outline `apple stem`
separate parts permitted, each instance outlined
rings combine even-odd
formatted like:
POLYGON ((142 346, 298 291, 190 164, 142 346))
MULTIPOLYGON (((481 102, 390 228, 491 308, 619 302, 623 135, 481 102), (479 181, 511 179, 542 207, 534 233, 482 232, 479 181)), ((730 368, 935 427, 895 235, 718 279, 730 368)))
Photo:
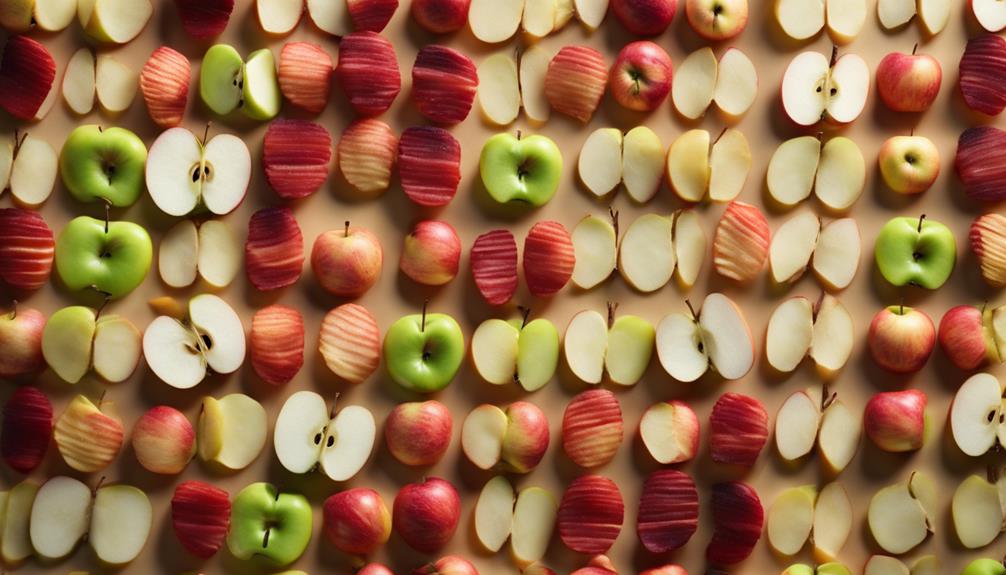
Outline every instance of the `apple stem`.
POLYGON ((99 124, 97 127, 97 128, 99 131, 99 133, 103 133, 103 129, 102 125, 99 124))
POLYGON ((819 142, 823 141, 823 137, 824 135, 823 131, 820 131, 816 133, 816 138, 819 142))
POLYGON ((923 222, 926 218, 926 214, 922 214, 919 219, 919 223, 917 228, 917 232, 920 234, 923 226, 923 222))
POLYGON ((421 333, 426 331, 425 330, 426 316, 427 312, 428 300, 424 300, 422 309, 421 324, 421 333))
POLYGON ((519 140, 522 138, 522 131, 518 129, 516 133, 516 137, 518 141, 519 140))
POLYGON ((17 128, 15 128, 14 133, 14 137, 13 158, 16 158, 22 146, 28 135, 28 132, 22 132, 17 128))
POLYGON ((915 56, 918 48, 918 43, 915 43, 911 54, 915 56))
POLYGON ((104 234, 108 234, 109 229, 110 209, 110 205, 111 205, 109 201, 105 200, 104 204, 105 204, 104 230, 104 234))
POLYGON ((728 129, 727 127, 724 127, 714 141, 713 144, 714 146, 719 141, 728 129))
POLYGON ((612 207, 609 207, 609 214, 615 234, 617 240, 619 234, 619 211, 614 210, 612 207))
POLYGON ((104 299, 100 305, 97 309, 95 314, 96 320, 100 316, 103 310, 109 302, 111 298, 109 293, 105 292, 99 292, 104 295, 104 299))
POLYGON ((522 319, 521 328, 522 330, 526 327, 530 313, 531 313, 531 308, 523 306, 518 306, 518 310, 522 313, 522 319))
POLYGON ((212 122, 208 120, 204 128, 204 133, 202 137, 201 144, 204 148, 205 147, 208 139, 208 133, 210 129, 212 122))
POLYGON ((827 383, 824 383, 822 390, 822 411, 828 409, 834 402, 837 398, 837 392, 830 392, 829 387, 827 383))
POLYGON ((610 330, 614 322, 615 317, 617 309, 619 304, 617 302, 613 302, 609 301, 607 304, 607 323, 610 330))
POLYGON ((992 464, 987 467, 987 478, 988 482, 993 484, 997 482, 1000 476, 1000 470, 992 464))
POLYGON ((336 410, 336 406, 338 402, 341 392, 336 392, 333 398, 333 402, 329 414, 329 419, 334 418, 336 410))
POLYGON ((829 68, 834 67, 835 63, 837 62, 838 56, 838 49, 837 45, 833 45, 830 62, 829 67, 829 68))
MULTIPOLYGON (((101 404, 102 404, 107 393, 107 389, 103 389, 100 396, 99 395, 98 402, 99 409, 101 404)), ((101 481, 103 481, 105 477, 102 477, 101 481)))
POLYGON ((263 548, 267 548, 270 536, 271 528, 267 529, 266 528, 263 538, 263 545, 262 543, 263 548))
POLYGON ((689 299, 685 298, 685 303, 688 309, 691 314, 693 319, 697 319, 697 315, 689 299))
POLYGON ((349 233, 350 223, 349 219, 344 222, 344 236, 348 238, 349 233))
POLYGON ((12 309, 9 315, 9 319, 11 320, 16 319, 17 315, 17 311, 18 301, 17 299, 13 299, 12 302, 12 309))

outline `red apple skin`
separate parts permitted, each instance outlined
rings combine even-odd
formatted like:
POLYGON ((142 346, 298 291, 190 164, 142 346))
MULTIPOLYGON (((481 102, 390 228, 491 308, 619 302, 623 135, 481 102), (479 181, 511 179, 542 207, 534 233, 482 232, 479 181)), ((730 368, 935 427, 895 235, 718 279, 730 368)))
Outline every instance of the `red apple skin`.
POLYGON ((30 308, 16 308, 4 316, 0 317, 0 379, 9 379, 40 371, 46 366, 41 349, 42 335, 47 319, 43 312, 30 308))
POLYGON ((673 65, 670 57, 664 49, 651 41, 638 41, 626 45, 619 53, 611 70, 609 82, 613 96, 617 102, 627 109, 638 111, 652 111, 659 107, 666 99, 671 90, 673 71, 673 65))
POLYGON ((401 463, 412 466, 424 466, 433 465, 441 459, 451 442, 453 425, 450 410, 438 401, 430 401, 402 403, 395 407, 387 417, 384 434, 389 451, 401 463))
POLYGON ((937 338, 942 349, 955 366, 963 370, 974 370, 999 358, 994 345, 990 345, 985 332, 983 313, 981 309, 971 305, 960 305, 948 310, 940 321, 937 338))
POLYGON ((640 575, 688 575, 688 573, 683 566, 673 564, 669 564, 663 566, 643 571, 640 575))
POLYGON ((438 34, 445 34, 457 31, 464 27, 467 22, 469 8, 471 0, 413 0, 411 7, 411 14, 418 24, 429 31, 438 34))
POLYGON ((418 223, 405 238, 400 263, 400 269, 407 276, 418 283, 431 286, 440 286, 449 282, 458 274, 462 245, 455 228, 445 221, 435 220, 426 220, 418 223))
POLYGON ((922 112, 929 108, 939 93, 942 81, 942 70, 938 61, 929 55, 911 54, 894 52, 885 56, 878 65, 876 72, 876 81, 879 94, 887 107, 894 111, 903 112, 922 112))
POLYGON ((455 487, 444 479, 433 477, 417 483, 413 483, 403 486, 396 496, 393 507, 393 528, 409 546, 422 553, 435 553, 446 545, 454 535, 460 518, 461 508, 460 497, 455 487))
POLYGON ((326 499, 323 508, 323 523, 326 536, 329 542, 340 551, 354 555, 366 555, 373 552, 387 542, 391 533, 391 516, 383 500, 377 491, 367 488, 353 488, 334 494, 326 499))
POLYGON ((625 29, 632 34, 640 36, 652 36, 662 34, 672 22, 677 9, 677 0, 612 0, 610 7, 615 16, 625 29))
POLYGON ((891 306, 878 313, 872 320, 868 334, 868 346, 875 361, 883 368, 894 373, 907 374, 919 371, 926 363, 933 350, 936 340, 936 331, 933 323, 929 316, 918 310, 901 306, 891 306))
POLYGON ((355 575, 395 575, 393 571, 388 567, 382 564, 376 563, 370 563, 361 568, 360 570, 355 572, 355 575))
POLYGON ((131 443, 137 459, 144 468, 154 473, 171 475, 182 472, 196 452, 196 433, 191 423, 183 413, 170 406, 156 406, 145 413, 136 423, 133 428, 131 443))
POLYGON ((601 554, 591 558, 587 565, 572 572, 571 575, 618 575, 618 572, 608 556, 601 554))
POLYGON ((890 452, 906 452, 920 449, 924 443, 927 396, 923 391, 911 389, 902 391, 884 392, 876 394, 868 401, 864 413, 864 428, 867 435, 880 449, 890 452))
POLYGON ((449 555, 426 564, 417 568, 413 571, 413 575, 480 575, 475 566, 469 560, 457 555, 449 555))
POLYGON ((760 538, 764 521, 764 509, 756 490, 748 484, 741 481, 729 481, 712 485, 711 505, 714 530, 712 537, 706 549, 706 560, 713 565, 734 565, 748 558, 760 538))
POLYGON ((512 470, 521 473, 526 473, 537 467, 547 450, 550 440, 550 435, 547 416, 540 408, 530 402, 518 401, 507 407, 506 413, 509 420, 509 424, 503 438, 501 458, 512 470))
POLYGON ((36 387, 25 386, 16 388, 3 408, 2 429, 0 436, 0 455, 11 468, 21 473, 28 474, 40 465, 48 449, 53 427, 53 408, 47 396, 36 387))
POLYGON ((345 297, 358 297, 370 289, 380 276, 383 260, 383 251, 377 236, 368 230, 360 228, 352 228, 347 221, 345 227, 341 229, 326 231, 317 237, 312 248, 311 261, 312 271, 323 288, 335 295, 345 297))
POLYGON ((183 547, 191 554, 202 559, 209 559, 222 547, 230 527, 231 506, 228 492, 205 482, 190 480, 177 485, 171 501, 171 519, 176 536, 183 547))

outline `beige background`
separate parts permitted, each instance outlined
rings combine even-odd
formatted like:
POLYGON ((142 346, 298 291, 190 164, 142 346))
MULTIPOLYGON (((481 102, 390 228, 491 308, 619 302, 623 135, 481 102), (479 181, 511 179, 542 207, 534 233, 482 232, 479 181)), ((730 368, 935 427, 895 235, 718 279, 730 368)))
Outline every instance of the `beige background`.
MULTIPOLYGON (((985 461, 963 457, 945 433, 947 407, 963 377, 938 350, 925 369, 914 377, 893 377, 878 370, 864 349, 869 318, 883 306, 901 301, 921 307, 937 321, 950 306, 1000 298, 983 284, 966 241, 969 222, 983 208, 967 201, 952 168, 957 136, 965 127, 990 120, 972 115, 959 98, 956 68, 967 36, 977 33, 964 2, 955 2, 947 30, 928 41, 915 21, 896 33, 883 33, 875 17, 875 0, 869 0, 869 16, 861 36, 843 50, 861 54, 873 69, 887 51, 910 51, 916 42, 943 64, 944 82, 937 102, 925 115, 898 115, 885 110, 872 89, 867 107, 859 120, 843 131, 859 144, 869 165, 866 193, 851 211, 862 227, 864 250, 859 276, 840 298, 856 315, 856 353, 834 387, 857 411, 874 392, 911 386, 925 389, 930 399, 931 436, 921 453, 886 455, 867 442, 841 478, 853 496, 857 518, 842 559, 857 571, 875 549, 863 520, 873 491, 923 468, 939 479, 942 497, 935 534, 910 555, 939 553, 947 573, 957 573, 973 556, 1003 556, 1001 542, 975 553, 960 549, 950 524, 949 499, 958 482, 972 472, 982 473, 985 461), (872 263, 873 239, 882 223, 894 215, 924 213, 951 226, 958 240, 959 264, 949 283, 939 293, 894 289, 877 279, 872 263), (874 167, 877 152, 886 137, 914 129, 938 143, 943 171, 935 186, 921 198, 903 201, 885 190, 874 167)), ((608 125, 626 129, 643 122, 658 131, 667 146, 687 127, 668 103, 649 116, 625 112, 608 95, 588 127, 557 115, 539 129, 520 121, 510 128, 543 133, 557 140, 564 152, 564 177, 558 196, 547 206, 511 219, 488 210, 476 165, 482 143, 498 129, 482 122, 477 106, 467 121, 451 130, 463 144, 463 181, 456 199, 442 211, 425 211, 408 202, 396 181, 383 198, 361 201, 347 198, 347 186, 336 171, 320 192, 294 206, 308 250, 316 235, 349 219, 380 234, 386 257, 381 281, 359 301, 375 314, 383 332, 399 316, 417 311, 427 297, 432 310, 454 313, 469 336, 479 321, 516 314, 512 306, 497 310, 484 305, 470 278, 466 252, 459 278, 440 290, 419 287, 396 271, 402 237, 419 218, 440 217, 456 226, 467 249, 478 234, 495 227, 510 227, 520 241, 535 221, 555 218, 571 229, 584 214, 606 212, 609 205, 621 211, 623 228, 642 212, 667 212, 681 206, 666 186, 647 206, 633 205, 624 192, 600 202, 589 197, 576 182, 575 164, 580 145, 592 129, 608 125)), ((505 552, 494 558, 480 550, 469 523, 476 494, 491 474, 477 471, 461 454, 458 437, 463 416, 476 404, 529 398, 549 412, 553 443, 538 470, 513 479, 518 486, 543 485, 560 497, 564 486, 582 472, 561 453, 560 430, 563 407, 582 387, 563 364, 554 383, 529 397, 515 387, 494 387, 482 382, 467 363, 452 386, 438 395, 455 413, 455 437, 447 456, 431 469, 408 469, 397 463, 380 442, 367 468, 344 486, 320 476, 295 477, 280 468, 270 443, 252 467, 232 475, 215 477, 196 461, 179 477, 158 477, 141 469, 127 446, 104 476, 143 487, 155 505, 156 523, 145 550, 127 572, 247 572, 252 568, 233 559, 226 550, 204 564, 182 550, 171 531, 168 505, 174 486, 183 479, 205 479, 234 493, 253 481, 267 480, 309 496, 315 509, 315 537, 295 567, 312 572, 349 572, 349 562, 323 541, 320 506, 327 495, 352 485, 378 488, 389 505, 400 486, 428 475, 448 477, 461 491, 464 505, 460 528, 447 550, 473 559, 484 574, 517 572, 505 552)), ((710 462, 704 432, 700 457, 681 468, 696 477, 701 493, 701 526, 685 549, 667 558, 652 557, 639 546, 634 532, 637 501, 644 475, 657 468, 634 436, 641 412, 654 401, 683 397, 694 405, 704 425, 715 399, 727 389, 752 394, 763 401, 772 418, 788 393, 818 381, 812 367, 805 364, 789 378, 776 379, 764 368, 762 341, 768 314, 787 295, 816 296, 820 288, 809 274, 788 290, 772 289, 766 276, 750 286, 733 285, 712 274, 708 259, 700 282, 689 295, 697 304, 708 291, 721 290, 741 303, 758 344, 759 364, 745 379, 728 384, 710 376, 690 386, 673 382, 654 360, 645 378, 632 389, 617 390, 625 416, 626 438, 613 462, 595 471, 618 479, 626 504, 625 526, 610 554, 624 574, 669 561, 683 563, 692 574, 704 572, 704 549, 710 535, 708 488, 715 481, 740 477, 756 486, 766 506, 785 487, 824 480, 816 458, 793 469, 784 465, 770 445, 753 470, 733 470, 710 462)), ((316 349, 318 327, 325 311, 343 302, 322 292, 307 268, 300 282, 288 289, 259 294, 240 276, 223 294, 249 325, 252 311, 276 301, 298 307, 306 317, 307 355, 304 369, 284 390, 260 382, 248 363, 235 376, 210 378, 194 389, 180 392, 162 383, 142 364, 129 382, 107 386, 108 397, 119 403, 127 430, 144 410, 161 403, 175 406, 196 419, 200 397, 242 391, 263 402, 273 421, 286 396, 298 389, 313 389, 329 397, 341 391, 341 402, 367 404, 381 423, 397 402, 418 399, 399 390, 381 370, 359 388, 340 383, 326 369, 316 349)), ((741 47, 756 63, 761 85, 755 105, 739 125, 753 146, 754 164, 741 199, 763 205, 765 168, 773 150, 784 139, 813 130, 795 130, 782 114, 777 89, 788 61, 802 49, 831 50, 826 34, 798 47, 779 40, 769 0, 753 0, 748 28, 731 44, 741 47)), ((683 309, 684 294, 674 285, 644 297, 616 277, 587 294, 570 287, 551 300, 531 300, 523 284, 513 304, 529 305, 563 330, 571 315, 584 308, 603 309, 605 300, 619 301, 621 313, 636 313, 656 323, 669 311, 683 309)), ((477 62, 497 50, 512 50, 521 40, 498 46, 481 45, 468 31, 437 39, 425 33, 410 19, 406 0, 384 33, 394 41, 403 78, 403 91, 384 118, 398 131, 424 122, 409 100, 410 69, 418 47, 435 40, 461 49, 477 62)), ((116 54, 139 68, 156 45, 170 44, 192 59, 194 80, 184 125, 199 132, 208 116, 196 97, 199 62, 206 47, 183 33, 171 2, 159 2, 144 34, 116 54)), ((321 42, 335 57, 338 43, 312 27, 307 16, 288 38, 264 37, 249 0, 240 0, 221 41, 232 43, 244 54, 267 45, 277 54, 285 41, 307 39, 321 42)), ((138 96, 131 109, 119 119, 96 113, 76 119, 61 103, 31 131, 58 148, 74 124, 99 122, 129 127, 150 144, 158 133, 138 96)), ((264 124, 215 121, 214 131, 232 131, 244 136, 256 161, 248 198, 227 220, 243 240, 248 217, 257 208, 280 203, 265 182, 259 162, 264 124)), ((609 61, 630 38, 611 16, 593 35, 574 23, 544 42, 553 49, 572 43, 590 44, 606 52, 609 61)), ((160 282, 155 268, 140 289, 109 307, 145 327, 154 317, 145 301, 163 293, 185 298, 207 288, 171 290, 160 282)), ((101 205, 72 201, 61 184, 41 211, 56 233, 75 214, 101 214, 101 205)), ((679 65, 686 53, 705 44, 687 27, 682 6, 669 31, 657 39, 679 65)), ((76 392, 98 397, 106 384, 91 380, 71 387, 46 372, 38 382, 55 403, 57 413, 76 392)), ((138 204, 113 216, 144 223, 156 242, 170 224, 145 196, 138 204)), ((395 535, 375 557, 403 573, 429 558, 413 552, 395 535)), ((737 573, 770 574, 789 564, 760 544, 750 559, 732 570, 737 573)), ((50 284, 24 302, 48 312, 85 299, 50 284)), ((43 36, 62 68, 83 39, 76 23, 61 34, 43 36)), ((352 115, 338 87, 320 120, 337 139, 352 115)), ((63 571, 95 567, 91 551, 85 545, 61 565, 44 567, 30 561, 21 572, 63 571)), ((566 550, 556 536, 546 561, 559 572, 568 572, 588 560, 566 550)), ((68 471, 53 445, 35 480, 68 471)), ((699 206, 710 237, 723 206, 699 206)), ((712 109, 698 125, 717 134, 724 122, 712 109)), ((12 485, 21 478, 4 466, 3 485, 12 485)), ((767 211, 774 230, 786 215, 767 211)), ((823 209, 812 200, 798 209, 823 209)))

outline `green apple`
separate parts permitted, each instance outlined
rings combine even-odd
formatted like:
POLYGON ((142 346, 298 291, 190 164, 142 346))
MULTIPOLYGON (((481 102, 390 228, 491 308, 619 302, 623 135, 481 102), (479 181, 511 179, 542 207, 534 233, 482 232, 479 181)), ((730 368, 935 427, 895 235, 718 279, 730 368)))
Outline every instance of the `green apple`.
POLYGON ((385 336, 383 348, 388 372, 397 383, 406 389, 427 393, 439 391, 449 385, 459 369, 465 354, 464 338, 460 327, 456 320, 447 314, 433 313, 427 314, 424 308, 423 313, 404 316, 392 325, 385 336))
POLYGON ((276 566, 286 566, 297 560, 304 552, 311 538, 313 517, 310 504, 304 495, 289 493, 281 493, 271 484, 260 482, 249 485, 240 491, 232 504, 231 525, 226 541, 229 550, 237 559, 248 560, 260 555, 276 566))
POLYGON ((484 321, 472 334, 471 345, 472 360, 477 371, 487 382, 497 385, 517 382, 527 391, 535 391, 549 382, 554 375, 558 364, 560 338, 554 324, 547 319, 539 318, 528 322, 526 317, 507 321, 495 318, 484 321))
POLYGON ((261 121, 270 120, 279 114, 282 99, 278 85, 276 65, 274 57, 270 49, 264 48, 250 54, 244 68, 243 81, 243 100, 242 111, 250 118, 261 121))
POLYGON ((1002 575, 1006 574, 1006 566, 1000 561, 987 558, 979 558, 968 564, 960 575, 1002 575))
POLYGON ((152 245, 150 237, 144 228, 132 222, 108 222, 85 216, 80 216, 70 221, 57 238, 55 249, 56 270, 60 278, 68 288, 75 291, 91 288, 106 294, 111 298, 119 298, 129 293, 143 282, 150 268, 152 256, 152 245))
POLYGON ((138 199, 143 189, 147 150, 142 140, 131 131, 119 127, 106 128, 96 125, 84 125, 76 128, 64 142, 60 156, 59 167, 64 185, 76 199, 86 202, 102 199, 116 207, 130 206, 138 199))
POLYGON ((271 50, 263 49, 253 52, 245 63, 238 52, 231 46, 226 44, 217 44, 208 49, 204 57, 200 73, 200 96, 208 108, 218 115, 226 115, 240 108, 245 115, 256 120, 269 120, 278 114, 282 102, 278 86, 275 61, 271 50))
POLYGON ((918 218, 900 217, 891 219, 881 230, 877 237, 875 247, 875 258, 879 271, 887 281, 896 286, 914 285, 929 289, 936 289, 943 285, 949 277, 954 267, 956 259, 956 242, 950 229, 942 223, 926 219, 924 215, 918 218))
POLYGON ((559 186, 563 166, 562 155, 557 145, 546 136, 536 135, 523 138, 502 132, 490 138, 483 147, 480 158, 480 172, 482 180, 490 196, 498 203, 524 203, 536 207, 544 205, 553 197, 559 186))
POLYGON ((143 30, 153 13, 153 7, 150 0, 79 0, 77 4, 77 13, 78 19, 86 35, 97 42, 115 44, 126 44, 136 37, 143 30))

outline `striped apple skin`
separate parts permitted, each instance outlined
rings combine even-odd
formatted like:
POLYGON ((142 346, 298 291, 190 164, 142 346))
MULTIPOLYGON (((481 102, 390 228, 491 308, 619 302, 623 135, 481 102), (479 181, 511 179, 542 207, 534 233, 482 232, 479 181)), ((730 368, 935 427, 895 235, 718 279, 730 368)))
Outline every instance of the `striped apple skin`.
POLYGON ((249 342, 251 361, 254 370, 264 381, 272 385, 283 385, 292 380, 304 365, 304 326, 302 314, 296 309, 280 304, 275 304, 259 310, 253 315, 249 342))
POLYGON ((397 154, 398 140, 390 126, 382 121, 374 119, 365 119, 354 122, 345 129, 338 144, 338 160, 340 169, 346 181, 358 191, 365 194, 374 195, 384 192, 390 185, 392 171, 397 154))
POLYGON ((574 45, 564 47, 554 56, 548 67, 544 83, 545 95, 552 109, 585 123, 589 121, 599 105, 607 84, 609 71, 603 55, 595 49, 585 46, 574 45))
POLYGON ((318 190, 327 179, 332 156, 332 137, 322 125, 310 121, 281 119, 271 122, 264 138, 262 162, 267 182, 282 199, 299 199, 309 196, 318 190))
POLYGON ((410 200, 418 205, 428 207, 439 207, 449 204, 456 194, 461 178, 461 145, 447 130, 432 126, 408 127, 401 135, 398 142, 398 169, 403 191, 410 200))
POLYGON ((714 565, 732 565, 740 562, 748 557, 760 538, 764 519, 764 510, 758 495, 754 488, 740 480, 713 484, 711 502, 714 530, 712 538, 706 549, 706 559, 714 565))
POLYGON ((0 208, 0 280, 12 288, 28 291, 37 290, 47 283, 51 272, 55 249, 53 233, 41 215, 36 212, 19 208, 0 208))
POLYGON ((49 446, 53 425, 53 408, 47 396, 36 387, 27 386, 16 389, 5 404, 3 412, 2 433, 0 437, 0 454, 8 465, 13 469, 24 474, 30 473, 41 463, 49 446))
POLYGON ((234 0, 176 0, 176 5, 183 28, 192 37, 199 40, 206 40, 218 36, 225 30, 234 7, 234 0))
POLYGON ((1006 131, 990 126, 979 126, 966 129, 959 137, 955 160, 955 168, 964 186, 964 191, 969 198, 982 202, 996 202, 1006 199, 1006 131))
POLYGON ((346 0, 347 8, 355 30, 364 31, 381 32, 386 26, 399 6, 399 0, 346 0))
POLYGON ((723 276, 741 282, 746 282, 755 278, 763 269, 768 256, 771 232, 766 218, 757 207, 743 202, 733 201, 727 207, 720 219, 715 232, 713 247, 713 260, 716 271, 723 276))
POLYGON ((73 469, 86 473, 98 472, 108 466, 116 457, 120 451, 125 436, 122 423, 100 412, 92 412, 81 416, 66 413, 58 419, 54 428, 53 438, 66 464, 73 469))
POLYGON ((478 77, 475 65, 467 56, 454 49, 438 45, 429 45, 422 48, 417 55, 412 71, 411 97, 418 110, 431 121, 442 124, 456 124, 466 119, 472 107, 478 87, 478 77))
POLYGON ((718 399, 710 415, 710 449, 712 459, 719 463, 748 466, 754 465, 768 437, 768 416, 760 401, 750 396, 731 392, 726 392, 718 399))
POLYGON ((972 109, 987 115, 994 116, 1000 114, 1006 106, 1006 88, 1002 80, 1006 75, 1006 40, 995 34, 983 34, 969 40, 959 63, 959 87, 965 103, 972 109))
POLYGON ((245 266, 248 279, 257 290, 264 291, 273 290, 294 284, 301 275, 304 259, 303 237, 299 226, 291 210, 284 207, 273 207, 262 209, 254 213, 250 219, 245 247, 245 266))
POLYGON ((373 31, 360 31, 343 36, 339 44, 338 65, 336 71, 344 92, 355 111, 366 118, 376 116, 388 110, 401 90, 401 77, 394 48, 391 42, 373 31))
POLYGON ((41 108, 54 84, 56 72, 56 64, 50 52, 40 43, 25 36, 16 35, 8 37, 0 62, 0 106, 17 119, 32 120, 41 108))
POLYGON ((188 100, 191 72, 190 61, 179 52, 167 46, 162 46, 155 50, 145 64, 140 74, 139 83, 140 91, 146 104, 149 116, 153 122, 163 129, 179 126, 182 121, 188 100))
POLYGON ((619 401, 611 391, 603 389, 591 389, 583 392, 573 398, 567 406, 563 417, 562 430, 562 443, 565 452, 575 464, 587 468, 592 468, 608 463, 615 455, 623 439, 623 419, 619 401))
POLYGON ((475 241, 470 252, 470 257, 473 279, 484 299, 491 305, 501 305, 509 301, 516 291, 518 282, 517 262, 518 258, 517 244, 513 235, 509 230, 497 229, 482 234, 475 241))
POLYGON ((209 559, 222 547, 230 526, 231 505, 228 492, 202 481, 189 480, 178 485, 171 500, 171 519, 175 534, 182 546, 191 554, 202 559, 209 559))
POLYGON ((699 509, 698 494, 694 480, 686 473, 671 469, 657 470, 649 475, 643 485, 637 518, 637 535, 642 545, 651 553, 666 553, 683 547, 690 539, 697 529, 699 509))
POLYGON ((1006 215, 990 213, 978 217, 971 225, 969 237, 973 251, 979 260, 981 273, 986 282, 995 287, 1000 288, 1006 286, 1006 215))
POLYGON ((379 327, 373 315, 364 307, 358 304, 348 303, 340 306, 328 312, 322 322, 319 340, 319 350, 323 357, 327 366, 336 376, 350 383, 357 384, 364 382, 379 366, 381 344, 379 327))
POLYGON ((523 262, 524 276, 531 294, 537 297, 549 297, 560 291, 570 280, 575 264, 575 256, 573 244, 569 233, 561 223, 554 221, 543 221, 534 225, 528 233, 524 243, 523 262))
POLYGON ((570 550, 580 553, 594 555, 607 552, 620 533, 624 518, 624 503, 620 492, 615 482, 606 477, 598 475, 585 475, 573 480, 562 497, 557 516, 557 522, 560 538, 570 550))
POLYGON ((332 80, 335 69, 331 56, 319 45, 308 42, 290 42, 285 44, 280 54, 278 68, 278 82, 281 92, 286 100, 305 111, 316 114, 320 113, 327 105, 330 95, 332 80))

